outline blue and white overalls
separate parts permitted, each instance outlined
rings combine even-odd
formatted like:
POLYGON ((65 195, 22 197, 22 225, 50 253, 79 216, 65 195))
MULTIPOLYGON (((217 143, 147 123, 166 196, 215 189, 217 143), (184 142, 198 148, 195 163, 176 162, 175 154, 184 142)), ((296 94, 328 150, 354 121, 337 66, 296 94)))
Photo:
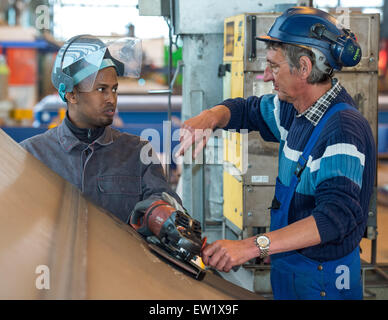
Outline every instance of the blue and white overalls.
MULTIPOLYGON (((274 299, 362 299, 363 295, 361 278, 360 257, 358 245, 351 253, 339 259, 325 262, 319 262, 308 258, 300 254, 296 251, 281 253, 271 255, 271 281, 274 299)), ((301 174, 306 165, 309 156, 327 120, 336 112, 350 108, 355 109, 346 104, 342 103, 334 106, 327 111, 315 128, 301 156, 298 161, 297 169, 293 175, 289 186, 282 185, 278 177, 276 182, 275 197, 280 203, 280 207, 277 209, 271 208, 271 231, 279 229, 288 225, 288 215, 290 204, 295 192, 301 174)))

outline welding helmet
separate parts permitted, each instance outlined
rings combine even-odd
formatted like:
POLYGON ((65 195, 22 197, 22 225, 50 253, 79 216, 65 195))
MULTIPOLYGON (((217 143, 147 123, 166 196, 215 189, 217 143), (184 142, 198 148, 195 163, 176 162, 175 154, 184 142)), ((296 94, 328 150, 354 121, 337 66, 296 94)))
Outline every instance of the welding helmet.
POLYGON ((142 57, 141 39, 128 37, 108 42, 104 42, 95 36, 89 35, 78 35, 68 40, 60 49, 56 57, 52 71, 51 77, 53 85, 57 89, 62 100, 66 102, 65 93, 73 91, 74 86, 82 82, 82 92, 89 92, 92 90, 98 71, 107 67, 114 67, 118 76, 123 77, 132 77, 136 78, 140 76, 142 57))
POLYGON ((357 65, 361 59, 362 54, 361 49, 354 34, 348 29, 342 28, 334 17, 323 11, 315 8, 307 7, 293 7, 286 10, 282 15, 277 18, 266 36, 257 37, 256 39, 262 41, 269 41, 290 44, 309 48, 316 52, 316 49, 325 56, 330 67, 335 70, 341 70, 343 66, 348 67, 357 65))

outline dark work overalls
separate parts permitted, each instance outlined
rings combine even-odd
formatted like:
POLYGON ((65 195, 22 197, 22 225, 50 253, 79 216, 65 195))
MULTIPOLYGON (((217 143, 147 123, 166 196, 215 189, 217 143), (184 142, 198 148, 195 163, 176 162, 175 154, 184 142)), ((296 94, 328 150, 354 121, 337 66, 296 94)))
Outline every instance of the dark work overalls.
MULTIPOLYGON (((315 261, 306 257, 295 251, 293 251, 271 255, 271 281, 274 299, 362 299, 362 291, 359 247, 357 246, 351 253, 340 259, 324 262, 315 261)), ((306 165, 309 156, 327 120, 336 112, 347 109, 355 109, 346 104, 343 103, 332 106, 324 115, 315 128, 303 152, 298 161, 297 169, 293 175, 289 186, 282 185, 278 177, 276 182, 275 195, 276 199, 280 202, 280 209, 271 209, 271 231, 279 229, 288 225, 288 214, 291 201, 293 197, 302 172, 306 165)))

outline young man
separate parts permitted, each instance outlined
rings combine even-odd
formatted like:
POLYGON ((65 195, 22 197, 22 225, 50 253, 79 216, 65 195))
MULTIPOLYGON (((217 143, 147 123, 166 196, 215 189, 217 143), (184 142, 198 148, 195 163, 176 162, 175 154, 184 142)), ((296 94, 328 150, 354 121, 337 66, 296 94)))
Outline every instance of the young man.
POLYGON ((359 112, 353 100, 337 80, 331 78, 333 70, 339 70, 344 66, 353 66, 361 60, 361 50, 354 36, 350 31, 338 27, 335 19, 323 11, 305 7, 296 7, 286 10, 275 22, 267 35, 257 39, 267 42, 267 66, 264 73, 264 81, 272 81, 276 94, 256 97, 229 99, 191 119, 184 122, 180 153, 184 152, 195 141, 194 130, 212 128, 259 130, 264 140, 279 142, 279 169, 274 199, 272 203, 270 232, 242 240, 218 240, 203 249, 202 256, 204 263, 227 273, 233 267, 256 257, 271 256, 271 282, 275 299, 362 299, 362 288, 360 270, 359 244, 364 233, 368 215, 368 207, 375 179, 376 163, 375 144, 369 124, 359 112), (346 285, 338 285, 337 278, 345 271, 346 285))
POLYGON ((52 73, 52 81, 68 108, 64 121, 57 127, 21 142, 22 146, 45 164, 79 189, 88 199, 112 213, 125 223, 133 223, 139 228, 144 221, 138 212, 136 221, 130 221, 130 216, 136 205, 140 208, 135 210, 144 213, 154 202, 163 200, 166 206, 180 204, 181 200, 171 189, 166 181, 161 165, 156 161, 148 161, 157 155, 145 153, 146 161, 142 161, 142 154, 151 148, 142 149, 148 142, 141 141, 139 137, 118 131, 110 127, 116 111, 117 99, 118 76, 127 76, 138 77, 140 73, 142 53, 140 40, 132 38, 125 38, 108 45, 96 37, 88 35, 81 35, 69 39, 60 50, 56 58, 52 73))

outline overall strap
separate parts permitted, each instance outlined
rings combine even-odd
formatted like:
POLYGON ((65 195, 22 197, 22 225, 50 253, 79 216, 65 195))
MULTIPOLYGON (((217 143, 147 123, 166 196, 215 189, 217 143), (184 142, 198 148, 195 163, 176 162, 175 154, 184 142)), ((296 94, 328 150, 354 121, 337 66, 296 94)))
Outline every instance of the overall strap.
POLYGON ((334 114, 339 111, 347 110, 351 109, 356 110, 356 109, 348 104, 344 103, 340 103, 331 107, 323 116, 314 129, 308 141, 302 154, 299 158, 295 172, 295 174, 299 180, 301 175, 307 164, 307 160, 323 129, 329 118, 334 114))

